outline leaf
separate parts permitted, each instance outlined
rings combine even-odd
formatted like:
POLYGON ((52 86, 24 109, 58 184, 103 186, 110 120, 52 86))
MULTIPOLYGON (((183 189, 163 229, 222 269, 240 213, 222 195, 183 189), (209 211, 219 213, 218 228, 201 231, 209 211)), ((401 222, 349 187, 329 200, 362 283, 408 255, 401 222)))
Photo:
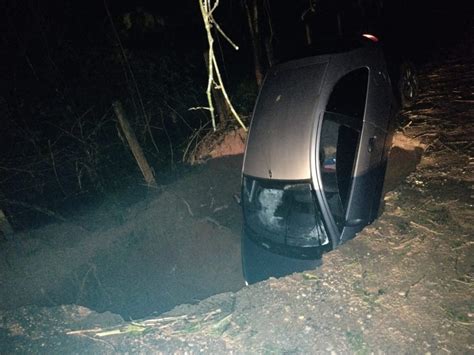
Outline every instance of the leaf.
POLYGON ((313 274, 307 273, 303 273, 302 275, 305 280, 317 280, 318 278, 318 276, 313 274))

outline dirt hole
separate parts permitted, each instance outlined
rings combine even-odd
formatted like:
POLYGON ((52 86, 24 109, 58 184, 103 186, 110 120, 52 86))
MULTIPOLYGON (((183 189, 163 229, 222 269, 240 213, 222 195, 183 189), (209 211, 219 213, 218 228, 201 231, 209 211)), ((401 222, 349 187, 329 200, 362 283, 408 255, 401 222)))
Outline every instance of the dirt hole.
MULTIPOLYGON (((88 215, 66 223, 49 225, 39 229, 16 234, 11 240, 0 243, 0 308, 10 309, 33 304, 47 306, 66 304, 80 304, 98 311, 111 311, 129 320, 164 312, 182 303, 193 303, 217 293, 238 290, 244 286, 241 269, 240 244, 241 211, 232 196, 240 191, 240 175, 242 155, 211 160, 140 203, 125 208, 107 201, 88 215)), ((401 134, 396 134, 387 172, 386 190, 394 189, 414 168, 420 160, 423 147, 419 142, 408 139, 401 134)))

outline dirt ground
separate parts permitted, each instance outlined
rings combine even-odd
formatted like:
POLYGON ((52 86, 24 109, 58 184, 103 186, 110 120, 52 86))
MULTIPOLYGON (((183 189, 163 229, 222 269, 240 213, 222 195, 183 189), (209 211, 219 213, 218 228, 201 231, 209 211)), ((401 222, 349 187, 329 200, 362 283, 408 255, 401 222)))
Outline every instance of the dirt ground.
POLYGON ((196 168, 178 181, 150 194, 145 200, 125 208, 107 200, 95 211, 81 216, 70 223, 53 224, 39 229, 15 235, 11 240, 2 244, 0 252, 0 309, 10 309, 30 304, 48 306, 67 304, 83 305, 98 311, 108 310, 122 315, 127 319, 136 319, 155 313, 162 313, 181 303, 192 303, 220 292, 235 291, 244 286, 240 257, 240 208, 233 199, 233 194, 239 192, 241 160, 242 156, 220 159, 196 168))
POLYGON ((239 192, 241 156, 212 160, 128 209, 118 209, 106 203, 85 221, 51 226, 18 235, 11 241, 3 243, 0 252, 0 353, 114 353, 118 352, 157 353, 229 353, 474 353, 474 304, 473 300, 474 256, 474 157, 473 92, 474 72, 471 46, 440 55, 443 60, 420 71, 422 93, 416 105, 403 113, 406 123, 391 157, 384 214, 354 239, 324 256, 322 266, 317 269, 244 287, 240 267, 240 238, 241 212, 232 195, 239 192), (421 152, 413 145, 418 140, 426 150, 415 172, 406 177, 406 172, 417 165, 421 152))

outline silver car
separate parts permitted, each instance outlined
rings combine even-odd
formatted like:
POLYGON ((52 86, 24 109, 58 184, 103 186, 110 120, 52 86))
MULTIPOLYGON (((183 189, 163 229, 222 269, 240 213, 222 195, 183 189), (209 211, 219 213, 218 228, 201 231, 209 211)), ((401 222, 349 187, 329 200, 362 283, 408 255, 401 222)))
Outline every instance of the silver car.
POLYGON ((378 46, 366 46, 342 53, 324 55, 301 59, 276 66, 269 71, 258 97, 251 123, 243 165, 241 198, 244 218, 242 238, 242 256, 244 275, 248 283, 309 268, 318 264, 322 253, 348 240, 378 216, 388 152, 391 144, 394 113, 397 109, 383 55, 378 46))

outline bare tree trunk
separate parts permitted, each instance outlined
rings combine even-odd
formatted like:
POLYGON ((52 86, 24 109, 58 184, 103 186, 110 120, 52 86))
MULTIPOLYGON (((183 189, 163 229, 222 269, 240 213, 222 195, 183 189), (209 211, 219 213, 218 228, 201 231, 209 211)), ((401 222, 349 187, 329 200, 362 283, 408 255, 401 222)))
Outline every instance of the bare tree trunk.
POLYGON ((339 37, 342 37, 343 35, 343 30, 342 25, 341 14, 339 11, 337 15, 337 19, 338 31, 339 37))
MULTIPOLYGON (((212 96, 215 104, 216 113, 219 118, 219 121, 222 125, 232 117, 232 113, 221 91, 214 88, 214 85, 211 89, 212 96)), ((204 59, 207 67, 209 67, 209 58, 208 52, 204 52, 204 59)))
POLYGON ((258 0, 244 0, 244 3, 247 15, 253 50, 255 71, 256 81, 258 86, 260 87, 262 83, 263 79, 263 70, 261 62, 260 36, 259 22, 258 13, 258 0))
POLYGON ((274 34, 272 20, 270 5, 269 0, 264 0, 265 17, 267 18, 268 28, 268 33, 265 37, 265 49, 268 63, 269 67, 272 67, 275 63, 275 58, 273 48, 273 42, 274 34))
POLYGON ((269 67, 272 67, 275 63, 275 59, 273 50, 273 46, 270 38, 267 38, 266 42, 265 40, 265 46, 266 54, 268 62, 269 67))
POLYGON ((301 16, 301 20, 303 21, 305 27, 305 31, 306 45, 311 46, 313 42, 313 37, 311 25, 311 19, 313 18, 316 11, 315 6, 316 4, 314 0, 310 0, 309 3, 309 7, 304 10, 301 16))
POLYGON ((124 110, 120 101, 115 101, 113 104, 113 108, 123 132, 130 148, 141 171, 148 186, 157 187, 156 182, 152 171, 148 163, 141 147, 132 128, 129 123, 126 117, 124 110))
POLYGON ((312 43, 312 34, 311 29, 308 23, 305 24, 306 41, 308 46, 310 46, 312 43))
POLYGON ((195 109, 205 109, 209 110, 211 116, 211 120, 214 131, 216 131, 214 108, 212 97, 212 93, 213 85, 217 85, 213 89, 219 90, 223 97, 232 115, 246 132, 247 129, 245 125, 231 103, 230 99, 224 86, 223 82, 214 52, 213 44, 214 40, 211 29, 214 28, 227 40, 227 42, 233 46, 235 50, 238 50, 238 46, 225 34, 213 17, 213 13, 220 1, 215 1, 211 7, 211 0, 200 0, 199 3, 202 16, 205 27, 209 47, 208 50, 208 82, 206 90, 206 94, 208 103, 208 107, 204 107, 192 108, 195 109))

